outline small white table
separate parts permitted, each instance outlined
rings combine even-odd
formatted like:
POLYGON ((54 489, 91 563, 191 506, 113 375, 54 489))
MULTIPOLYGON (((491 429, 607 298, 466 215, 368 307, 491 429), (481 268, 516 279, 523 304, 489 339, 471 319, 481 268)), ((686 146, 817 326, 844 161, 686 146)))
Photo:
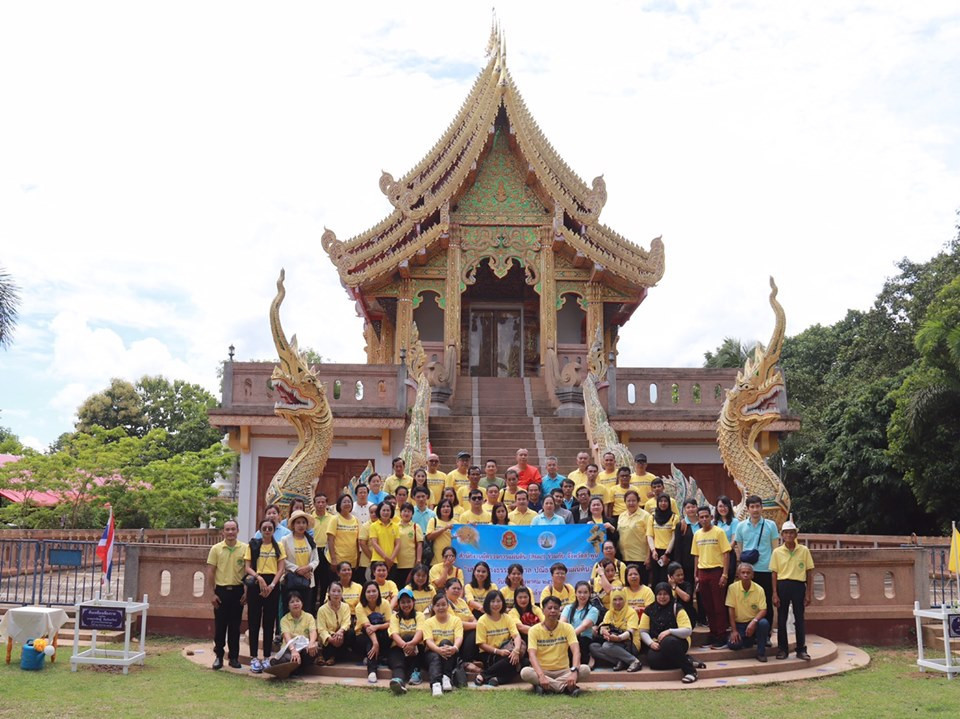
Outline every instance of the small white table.
POLYGON ((71 659, 71 671, 76 672, 79 664, 122 666, 124 674, 128 674, 130 666, 134 664, 144 665, 147 611, 149 607, 147 594, 141 602, 127 601, 90 600, 76 605, 76 629, 90 629, 92 632, 90 648, 81 652, 79 648, 79 638, 75 632, 73 652, 71 659), (122 622, 125 630, 123 650, 101 649, 97 646, 97 629, 115 629, 117 626, 105 626, 111 614, 117 615, 122 622), (131 651, 131 632, 134 618, 136 614, 141 614, 139 644, 137 651, 131 651), (82 613, 87 613, 93 618, 89 624, 82 624, 82 613))
POLYGON ((914 614, 916 621, 916 629, 918 645, 918 655, 917 664, 921 671, 931 669, 947 673, 948 679, 952 679, 955 674, 960 674, 960 664, 954 662, 950 641, 952 637, 960 634, 960 607, 943 606, 938 608, 922 609, 919 602, 915 602, 914 614), (942 622, 942 626, 945 655, 943 659, 925 657, 922 627, 923 618, 937 620, 942 622))
MULTIPOLYGON (((30 638, 51 637, 53 646, 57 647, 57 638, 59 630, 68 619, 66 612, 60 608, 28 606, 8 609, 0 622, 0 641, 7 639, 6 658, 6 663, 10 664, 13 642, 22 643, 30 638)), ((55 655, 50 660, 55 660, 55 655)))

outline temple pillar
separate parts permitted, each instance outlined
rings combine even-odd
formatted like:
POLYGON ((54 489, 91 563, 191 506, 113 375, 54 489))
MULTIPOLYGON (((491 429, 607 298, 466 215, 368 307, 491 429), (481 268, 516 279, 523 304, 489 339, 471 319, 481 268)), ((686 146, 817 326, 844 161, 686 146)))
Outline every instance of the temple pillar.
MULTIPOLYGON (((540 363, 542 367, 546 361, 548 347, 557 350, 557 305, 554 254, 552 250, 544 249, 540 251, 540 283, 539 287, 540 301, 540 363)), ((543 227, 541 231, 541 247, 549 248, 552 241, 553 231, 551 227, 543 227)))
MULTIPOLYGON (((587 315, 586 320, 587 338, 587 346, 590 347, 596 339, 598 327, 604 340, 606 340, 603 334, 603 303, 601 298, 602 286, 599 282, 586 282, 586 291, 587 315)), ((603 351, 606 353, 606 346, 603 351)))
POLYGON ((447 271, 445 280, 444 315, 444 352, 451 345, 455 346, 459 358, 461 346, 461 250, 459 233, 453 227, 447 249, 447 271))
POLYGON ((388 317, 384 317, 381 323, 380 352, 379 363, 389 364, 394 356, 396 349, 395 337, 396 335, 394 322, 388 317))
POLYGON ((401 279, 397 307, 397 317, 396 338, 394 350, 394 363, 401 364, 400 350, 410 351, 411 335, 413 320, 413 283, 409 278, 401 279))

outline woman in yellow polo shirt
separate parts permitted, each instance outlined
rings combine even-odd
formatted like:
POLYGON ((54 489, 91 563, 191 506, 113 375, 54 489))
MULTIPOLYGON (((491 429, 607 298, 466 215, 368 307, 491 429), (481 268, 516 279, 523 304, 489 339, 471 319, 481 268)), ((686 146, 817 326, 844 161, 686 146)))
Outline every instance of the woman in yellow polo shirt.
MULTIPOLYGON (((627 582, 623 589, 624 595, 628 606, 636 612, 639 618, 648 606, 652 605, 655 600, 654 594, 649 587, 642 583, 641 574, 639 568, 635 565, 629 565, 626 572, 626 576, 627 582)), ((639 649, 639 635, 635 636, 639 649)))
MULTIPOLYGON (((415 602, 416 611, 420 612, 425 617, 429 615, 431 603, 436 591, 430 581, 429 576, 429 567, 423 564, 418 564, 413 569, 410 575, 410 582, 404 588, 410 590, 415 602)), ((397 606, 397 600, 395 597, 391 604, 392 608, 395 610, 397 606)))
POLYGON ((600 560, 595 563, 591 571, 591 579, 595 580, 597 576, 601 574, 604 561, 609 560, 614 564, 617 576, 623 585, 626 581, 626 564, 618 559, 616 555, 617 550, 615 542, 609 539, 602 544, 602 556, 600 560))
POLYGON ((423 623, 422 628, 426 652, 426 657, 433 697, 439 697, 445 691, 452 691, 453 687, 451 678, 457 665, 459 657, 459 650, 463 641, 463 627, 460 619, 451 612, 445 594, 438 593, 434 598, 431 608, 432 616, 423 623))
POLYGON ((327 525, 327 536, 324 541, 328 549, 328 556, 331 567, 336 566, 341 562, 349 562, 352 568, 358 567, 359 553, 358 542, 360 525, 358 519, 352 514, 353 502, 351 495, 345 494, 339 497, 336 503, 337 514, 327 525))
POLYGON ((264 659, 272 649, 273 633, 279 607, 279 592, 277 588, 284 574, 286 556, 282 545, 274 539, 275 523, 271 518, 264 518, 260 525, 261 540, 254 538, 248 544, 244 554, 247 592, 249 641, 251 661, 251 672, 262 673, 262 662, 260 655, 259 635, 262 626, 264 659))
POLYGON ((437 592, 445 592, 447 581, 452 578, 458 579, 462 584, 464 580, 463 572, 456 565, 457 552, 452 546, 448 546, 443 550, 440 564, 435 565, 431 568, 429 578, 437 592))
POLYGON ((423 639, 422 626, 424 619, 423 615, 417 611, 412 591, 405 588, 398 595, 398 606, 391 616, 389 634, 392 640, 392 645, 389 652, 389 663, 392 675, 390 686, 392 692, 397 695, 405 694, 407 681, 414 685, 421 683, 421 651, 423 639))
POLYGON ((394 514, 394 508, 388 501, 384 501, 377 508, 378 521, 372 521, 369 530, 370 535, 369 542, 371 549, 371 556, 372 562, 382 561, 390 568, 394 563, 399 552, 399 546, 397 541, 399 536, 397 525, 393 520, 394 514))
POLYGON ((480 617, 483 613, 483 606, 485 598, 489 592, 498 589, 497 585, 491 581, 490 566, 484 561, 480 561, 474 566, 471 579, 469 583, 465 588, 465 598, 469 607, 473 612, 475 617, 480 617))
POLYGON ((676 535, 675 530, 680 519, 678 514, 673 511, 670 497, 664 493, 657 497, 656 505, 647 532, 647 540, 650 551, 651 569, 651 583, 655 586, 660 583, 667 581, 668 574, 667 569, 672 559, 676 535))
POLYGON ((420 526, 413 522, 414 506, 407 501, 400 508, 400 522, 397 528, 398 532, 397 540, 399 549, 395 563, 390 571, 390 577, 400 588, 408 582, 410 573, 414 566, 420 563, 421 559, 423 540, 423 534, 420 526))
POLYGON ((590 649, 591 656, 596 659, 608 662, 613 665, 613 671, 621 671, 625 669, 631 673, 640 671, 642 662, 637 658, 634 643, 634 638, 638 630, 639 623, 637 614, 627 605, 623 590, 619 588, 610 593, 611 605, 600 624, 599 633, 602 641, 591 644, 590 649))
POLYGON ((352 653, 355 638, 355 634, 352 628, 352 619, 351 608, 343 599, 343 585, 338 581, 332 581, 328 587, 327 600, 319 609, 317 615, 317 622, 318 640, 322 648, 323 664, 330 666, 335 664, 337 660, 342 660, 352 653))
POLYGON ((460 659, 467 664, 467 671, 478 672, 480 668, 473 664, 477 654, 476 643, 476 629, 477 621, 463 597, 463 584, 459 579, 451 578, 446 581, 445 591, 450 611, 460 619, 463 629, 463 640, 460 650, 460 659))
POLYGON ((613 560, 607 559, 601 560, 601 571, 594 579, 594 592, 601 601, 608 612, 611 606, 611 593, 617 589, 622 589, 623 584, 618 575, 616 567, 613 560))
POLYGON ((444 499, 437 505, 436 512, 437 516, 429 519, 427 526, 426 541, 432 542, 433 552, 432 565, 441 564, 443 551, 451 545, 451 532, 455 521, 454 516, 454 507, 450 499, 444 499))
POLYGON ((508 611, 514 607, 514 599, 515 591, 524 585, 524 570, 522 565, 518 563, 508 565, 506 583, 501 589, 508 611))
POLYGON ((377 667, 381 657, 386 657, 389 647, 389 637, 388 632, 391 612, 389 603, 381 597, 379 586, 374 580, 364 585, 363 597, 356 611, 356 631, 360 638, 359 647, 365 658, 368 675, 368 683, 377 683, 377 667))
POLYGON ((298 591, 293 590, 288 593, 287 601, 289 610, 280 621, 282 640, 285 644, 278 657, 273 660, 268 660, 271 664, 282 663, 289 661, 298 666, 290 676, 301 674, 308 664, 312 664, 319 653, 318 635, 315 618, 310 613, 303 611, 304 605, 303 599, 298 591))
POLYGON ((629 489, 624 496, 625 510, 620 514, 617 521, 618 531, 618 545, 621 557, 626 564, 640 567, 641 580, 646 583, 650 551, 648 543, 648 534, 651 521, 650 515, 640 507, 640 500, 639 493, 633 489, 629 489))
POLYGON ((541 609, 533 603, 532 594, 530 590, 525 586, 521 586, 514 591, 514 605, 508 614, 517 624, 518 631, 524 638, 528 635, 530 628, 544 620, 544 615, 541 609))
POLYGON ((378 561, 371 564, 372 580, 376 582, 380 590, 381 598, 391 604, 398 594, 399 589, 395 582, 388 578, 388 572, 385 563, 378 561))
POLYGON ((515 621, 507 614, 503 594, 495 589, 486 595, 483 604, 483 613, 478 622, 476 632, 476 641, 484 661, 484 670, 476 675, 475 682, 479 687, 485 684, 494 687, 512 681, 519 673, 523 643, 515 621))
POLYGON ((361 599, 363 591, 363 586, 356 582, 352 581, 354 570, 348 562, 344 561, 337 566, 342 590, 342 598, 349 608, 352 617, 356 617, 356 608, 361 599))

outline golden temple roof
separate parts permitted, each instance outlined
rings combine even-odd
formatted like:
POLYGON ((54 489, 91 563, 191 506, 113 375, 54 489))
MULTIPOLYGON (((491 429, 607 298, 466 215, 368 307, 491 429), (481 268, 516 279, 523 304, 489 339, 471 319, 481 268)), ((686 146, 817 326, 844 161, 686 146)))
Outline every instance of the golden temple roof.
POLYGON ((570 247, 629 283, 642 287, 653 286, 664 273, 664 249, 660 238, 654 239, 648 252, 597 221, 608 196, 602 176, 595 178, 589 187, 561 158, 532 118, 507 68, 504 33, 493 27, 488 48, 489 58, 452 123, 433 147, 416 166, 399 179, 384 171, 378 185, 395 209, 377 225, 346 241, 341 241, 327 228, 320 242, 338 270, 343 285, 354 288, 376 280, 435 243, 450 230, 450 202, 465 189, 464 185, 493 139, 495 122, 502 107, 508 119, 511 138, 527 163, 531 174, 555 204, 552 222, 558 239, 562 237, 570 247))

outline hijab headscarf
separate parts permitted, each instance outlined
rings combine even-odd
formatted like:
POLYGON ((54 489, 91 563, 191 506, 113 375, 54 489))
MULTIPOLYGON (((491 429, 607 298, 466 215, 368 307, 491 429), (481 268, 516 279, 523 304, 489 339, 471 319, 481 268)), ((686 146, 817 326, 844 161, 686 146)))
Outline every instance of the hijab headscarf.
POLYGON ((657 601, 646 607, 644 611, 650 622, 649 636, 656 638, 665 630, 678 628, 676 617, 677 605, 672 589, 668 582, 660 582, 655 587, 654 592, 655 596, 664 591, 670 595, 671 599, 666 605, 662 605, 657 601))
MULTIPOLYGON (((659 503, 659 496, 657 503, 656 501, 654 514, 656 523, 662 526, 667 524, 673 514, 672 507, 672 503, 668 501, 666 510, 661 510, 659 503)), ((664 497, 665 493, 660 495, 664 497)))

